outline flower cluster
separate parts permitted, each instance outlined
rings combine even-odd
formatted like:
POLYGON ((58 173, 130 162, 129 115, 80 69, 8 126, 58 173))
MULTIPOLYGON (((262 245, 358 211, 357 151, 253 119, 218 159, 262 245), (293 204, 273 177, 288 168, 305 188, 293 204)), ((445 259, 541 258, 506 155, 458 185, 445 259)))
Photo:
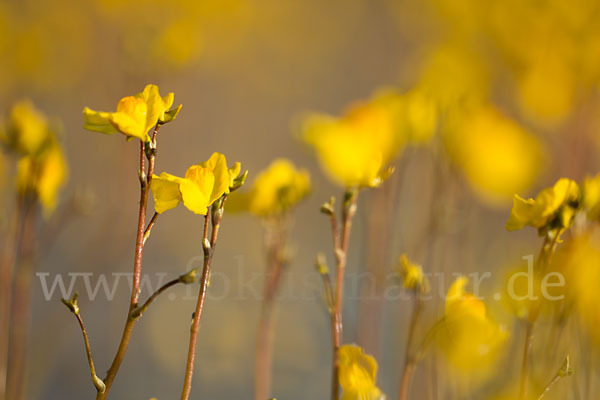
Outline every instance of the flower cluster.
POLYGON ((36 109, 30 101, 24 100, 14 105, 8 119, 0 129, 0 141, 8 151, 19 156, 16 178, 17 190, 22 195, 31 194, 35 195, 43 207, 45 214, 50 214, 56 207, 58 194, 68 176, 68 167, 56 133, 56 129, 41 112, 36 109))

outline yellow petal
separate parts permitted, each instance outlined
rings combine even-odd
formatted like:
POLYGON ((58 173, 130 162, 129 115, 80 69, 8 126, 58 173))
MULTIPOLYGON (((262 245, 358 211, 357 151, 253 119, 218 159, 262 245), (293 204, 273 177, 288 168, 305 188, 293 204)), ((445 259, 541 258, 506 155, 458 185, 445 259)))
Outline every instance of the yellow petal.
POLYGON ((44 156, 39 173, 39 179, 37 191, 41 203, 44 210, 45 215, 49 215, 55 208, 57 203, 57 198, 59 190, 63 186, 68 175, 68 167, 62 151, 58 145, 53 145, 44 156))
POLYGON ((113 134, 118 132, 116 128, 112 125, 109 119, 110 113, 106 112, 100 112, 92 110, 86 106, 83 111, 84 119, 84 129, 85 129, 106 134, 113 134))
POLYGON ((260 216, 276 215, 290 208, 307 195, 310 189, 310 178, 307 171, 303 170, 297 170, 293 164, 288 160, 284 159, 276 159, 270 164, 268 168, 258 174, 250 192, 248 208, 251 213, 260 216))
POLYGON ((210 186, 210 174, 209 177, 201 187, 193 180, 185 178, 180 181, 179 189, 182 195, 184 205, 191 211, 197 214, 206 215, 208 206, 210 205, 208 201, 209 197, 209 193, 206 187, 210 186))
POLYGON ((6 136, 2 138, 9 148, 12 148, 18 152, 25 155, 34 155, 40 152, 48 142, 50 136, 48 128, 48 123, 45 116, 39 111, 34 106, 29 100, 24 100, 15 104, 12 108, 10 113, 10 117, 7 129, 6 136))
POLYGON ((209 197, 209 206, 216 200, 229 191, 229 187, 232 182, 230 178, 230 174, 224 154, 214 152, 208 160, 201 163, 197 166, 190 167, 186 173, 186 178, 188 178, 188 173, 190 174, 189 178, 193 180, 200 179, 206 173, 201 171, 204 169, 208 172, 210 172, 213 177, 213 183, 212 190, 209 197))
POLYGON ((234 180, 237 178, 241 171, 241 163, 239 162, 235 162, 233 166, 234 167, 229 168, 228 173, 229 171, 229 179, 230 179, 229 183, 229 187, 233 186, 234 180))
POLYGON ((430 285, 428 279, 424 274, 421 266, 410 261, 406 255, 407 254, 402 254, 400 258, 401 271, 400 271, 403 283, 404 288, 413 290, 417 290, 423 293, 427 293, 430 289, 430 285))
POLYGON ((148 140, 148 129, 146 127, 146 118, 148 111, 148 107, 144 100, 133 96, 129 96, 120 100, 117 107, 117 112, 109 114, 109 120, 117 129, 117 130, 126 135, 138 138, 145 141, 148 140))
POLYGON ((506 227, 507 230, 512 231, 522 229, 526 225, 532 220, 535 209, 535 201, 531 199, 526 200, 517 195, 514 194, 513 205, 509 219, 507 222, 506 227))
POLYGON ((164 122, 165 118, 165 112, 170 109, 174 101, 174 93, 169 93, 163 98, 160 96, 158 86, 152 84, 148 84, 141 93, 137 94, 136 97, 143 99, 147 105, 148 109, 146 123, 147 131, 153 128, 159 120, 164 122))
POLYGON ((446 297, 445 308, 445 314, 446 316, 454 314, 457 315, 469 314, 481 318, 485 318, 486 311, 485 304, 479 299, 472 294, 466 292, 465 287, 468 282, 468 278, 461 276, 455 280, 449 289, 446 297))
POLYGON ((176 207, 183 199, 179 187, 181 180, 183 179, 164 172, 159 176, 154 175, 151 184, 151 190, 153 195, 155 206, 155 211, 159 214, 176 207))
POLYGON ((355 345, 344 345, 340 347, 338 355, 339 359, 339 378, 340 384, 345 391, 355 391, 368 393, 375 385, 377 369, 377 363, 373 357, 364 353, 360 347, 355 345))

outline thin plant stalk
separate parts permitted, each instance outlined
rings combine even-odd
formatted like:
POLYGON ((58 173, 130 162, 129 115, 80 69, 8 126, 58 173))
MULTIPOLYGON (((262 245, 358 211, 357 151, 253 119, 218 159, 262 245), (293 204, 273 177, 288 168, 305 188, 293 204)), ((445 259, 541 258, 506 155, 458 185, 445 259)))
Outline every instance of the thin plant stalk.
POLYGON ((332 222, 332 228, 334 239, 334 250, 336 258, 336 279, 335 292, 333 297, 334 301, 331 314, 332 336, 332 400, 339 400, 340 396, 339 377, 339 363, 338 354, 341 344, 343 328, 342 314, 343 292, 345 270, 347 259, 347 253, 352 222, 352 220, 356 212, 356 205, 358 192, 355 190, 349 190, 345 195, 342 211, 342 221, 341 232, 338 232, 335 216, 331 214, 332 222))
POLYGON ((214 203, 211 208, 211 231, 210 240, 208 234, 209 216, 208 211, 205 219, 202 243, 204 256, 203 267, 196 307, 193 317, 190 332, 190 336, 184 381, 181 397, 181 400, 188 400, 190 395, 191 390, 198 334, 202 313, 210 276, 210 269, 222 217, 226 195, 214 203))
MULTIPOLYGON (((529 311, 529 315, 526 322, 524 346, 520 379, 519 400, 525 400, 528 395, 528 390, 529 372, 531 368, 531 353, 534 329, 539 311, 539 307, 534 304, 529 311)), ((555 232, 553 238, 546 234, 536 265, 538 272, 543 273, 547 267, 561 235, 563 230, 562 229, 555 232)))
POLYGON ((88 360, 88 364, 92 382, 98 392, 103 392, 105 389, 105 385, 103 381, 97 376, 93 360, 89 339, 85 325, 81 316, 77 301, 78 295, 76 291, 71 299, 67 300, 63 298, 62 301, 75 317, 80 327, 83 337, 86 354, 88 360))
POLYGON ((116 375, 124 359, 137 318, 132 318, 131 313, 137 306, 139 296, 140 288, 142 265, 142 260, 144 245, 144 236, 146 228, 146 212, 151 180, 154 172, 156 136, 159 127, 158 123, 153 132, 150 144, 151 148, 148 149, 145 142, 140 141, 140 164, 139 168, 140 178, 140 198, 138 218, 135 251, 133 273, 132 290, 125 324, 119 346, 111 365, 104 380, 106 388, 104 392, 98 392, 96 399, 101 400, 106 399, 111 388, 116 375), (148 161, 148 167, 146 172, 146 158, 148 161))
POLYGON ((414 296, 413 309, 410 322, 406 344, 405 356, 403 372, 400 380, 399 395, 399 400, 406 400, 408 396, 408 392, 414 371, 418 360, 417 356, 412 353, 412 349, 413 345, 416 328, 422 312, 423 306, 422 300, 417 292, 413 292, 414 296))
MULTIPOLYGON (((16 210, 7 235, 0 265, 0 326, 8 327, 10 322, 10 313, 12 293, 12 278, 14 266, 16 258, 17 248, 20 247, 19 240, 24 211, 22 196, 17 196, 16 210)), ((6 392, 9 337, 9 329, 0 329, 0 400, 6 400, 6 392)))
POLYGON ((13 285, 13 294, 10 317, 9 330, 9 346, 6 394, 8 399, 15 400, 23 400, 25 393, 25 377, 27 353, 27 344, 31 310, 31 286, 34 264, 37 235, 38 211, 34 197, 26 194, 23 199, 24 205, 22 225, 18 240, 19 245, 17 249, 16 267, 13 285))
POLYGON ((257 338, 255 354, 254 372, 255 382, 255 400, 264 400, 270 397, 272 370, 273 320, 274 303, 285 262, 284 248, 285 244, 285 230, 283 218, 279 216, 266 227, 267 259, 267 271, 257 333, 257 338))

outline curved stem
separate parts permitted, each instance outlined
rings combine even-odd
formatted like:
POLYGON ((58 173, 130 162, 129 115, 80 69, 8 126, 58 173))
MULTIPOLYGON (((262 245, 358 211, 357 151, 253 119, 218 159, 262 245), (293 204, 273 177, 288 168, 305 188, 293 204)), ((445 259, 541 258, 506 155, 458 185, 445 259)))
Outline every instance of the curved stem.
MULTIPOLYGON (((87 332, 82 318, 80 314, 78 309, 72 309, 73 314, 77 320, 81 330, 83 336, 86 353, 92 381, 97 391, 101 392, 105 391, 105 384, 96 374, 89 340, 87 332)), ((70 309, 71 307, 68 302, 63 300, 70 309)))
POLYGON ((226 194, 221 200, 217 200, 209 211, 212 211, 212 227, 210 241, 208 237, 208 224, 209 218, 208 211, 205 217, 203 236, 202 240, 204 257, 203 269, 198 297, 190 331, 190 337, 184 382, 181 396, 181 400, 185 400, 189 399, 191 390, 198 332, 210 276, 210 271, 211 263, 218 236, 219 229, 224 206, 226 199, 226 194))
POLYGON ((107 389, 102 393, 99 392, 96 398, 98 400, 102 400, 106 399, 111 388, 116 375, 124 359, 131 337, 136 320, 129 317, 132 311, 136 308, 140 292, 140 288, 145 229, 146 213, 150 184, 154 168, 156 136, 159 127, 158 123, 153 132, 150 144, 151 148, 147 155, 147 149, 144 141, 140 141, 140 165, 139 169, 140 179, 140 198, 135 249, 132 288, 129 307, 125 324, 118 349, 104 381, 107 389), (148 159, 148 167, 146 173, 146 156, 148 159))
POLYGON ((151 295, 142 306, 139 306, 133 309, 129 315, 130 319, 138 320, 143 314, 157 297, 169 288, 181 282, 179 277, 164 284, 151 295))
POLYGON ((154 225, 160 214, 156 212, 155 212, 150 221, 145 229, 143 237, 143 244, 144 246, 151 233, 151 231, 154 225))

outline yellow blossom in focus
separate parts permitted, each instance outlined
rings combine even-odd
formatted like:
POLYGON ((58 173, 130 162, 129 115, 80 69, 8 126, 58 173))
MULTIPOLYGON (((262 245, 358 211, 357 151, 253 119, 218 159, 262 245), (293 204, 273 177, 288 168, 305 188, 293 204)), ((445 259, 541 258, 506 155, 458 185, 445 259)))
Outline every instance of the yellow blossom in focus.
POLYGON ((548 230, 569 228, 576 210, 579 206, 581 196, 579 187, 576 182, 566 178, 560 178, 553 187, 544 189, 533 199, 526 200, 515 194, 510 217, 506 225, 506 229, 511 231, 520 229, 527 225, 540 229, 548 229, 548 230))
POLYGON ((84 121, 84 128, 91 131, 100 132, 106 134, 113 134, 119 131, 130 138, 138 138, 144 141, 149 141, 148 132, 158 123, 164 123, 174 118, 173 114, 177 114, 181 105, 169 112, 174 100, 174 94, 170 93, 164 97, 160 97, 157 85, 148 84, 144 89, 143 92, 122 98, 118 103, 116 112, 102 112, 94 111, 87 107, 83 109, 84 121))
POLYGON ((224 194, 228 194, 235 178, 240 174, 241 164, 237 161, 232 168, 228 168, 225 156, 219 153, 213 153, 209 160, 189 167, 184 178, 178 177, 164 172, 159 176, 154 175, 151 184, 151 188, 155 205, 155 211, 160 214, 175 207, 181 202, 190 210, 195 213, 205 215, 209 206, 224 194))
POLYGON ((384 104, 376 101, 368 103, 362 103, 350 108, 345 115, 339 118, 323 114, 312 114, 306 117, 303 122, 302 131, 303 139, 316 150, 323 168, 334 181, 346 187, 375 187, 381 184, 390 174, 389 164, 404 146, 405 139, 398 133, 395 112, 384 104))
POLYGON ((600 219, 600 174, 593 177, 589 177, 584 180, 582 187, 582 205, 587 214, 588 219, 596 221, 600 219))
POLYGON ((449 365, 450 369, 458 378, 476 381, 483 379, 491 373, 498 360, 502 346, 506 341, 508 334, 501 326, 486 315, 486 306, 481 300, 472 294, 465 291, 465 287, 468 282, 467 277, 460 277, 452 284, 447 293, 444 318, 437 327, 437 342, 449 365))
POLYGON ((404 253, 400 258, 399 262, 400 266, 400 275, 402 278, 403 287, 407 289, 422 293, 427 293, 430 289, 429 281, 424 274, 421 266, 410 261, 404 253))
POLYGON ((376 400, 385 399, 384 395, 376 385, 377 363, 373 357, 364 353, 360 347, 355 345, 344 345, 339 348, 338 358, 339 360, 339 381, 343 391, 342 400, 376 400))
POLYGON ((29 100, 24 100, 15 104, 10 111, 10 115, 4 127, 0 133, 0 138, 6 147, 22 155, 36 155, 49 143, 52 135, 48 128, 48 122, 45 116, 41 112, 37 110, 29 100))
POLYGON ((302 169, 298 170, 289 160, 283 159, 277 159, 272 162, 267 169, 259 173, 248 195, 247 202, 247 207, 250 212, 261 217, 280 214, 287 210, 305 197, 310 192, 310 177, 307 171, 302 169))
POLYGON ((527 191, 536 180, 543 162, 543 147, 539 140, 516 123, 505 116, 492 106, 481 106, 464 112, 456 114, 444 140, 450 156, 461 169, 470 185, 479 197, 491 205, 502 205, 509 202, 514 193, 527 191))

